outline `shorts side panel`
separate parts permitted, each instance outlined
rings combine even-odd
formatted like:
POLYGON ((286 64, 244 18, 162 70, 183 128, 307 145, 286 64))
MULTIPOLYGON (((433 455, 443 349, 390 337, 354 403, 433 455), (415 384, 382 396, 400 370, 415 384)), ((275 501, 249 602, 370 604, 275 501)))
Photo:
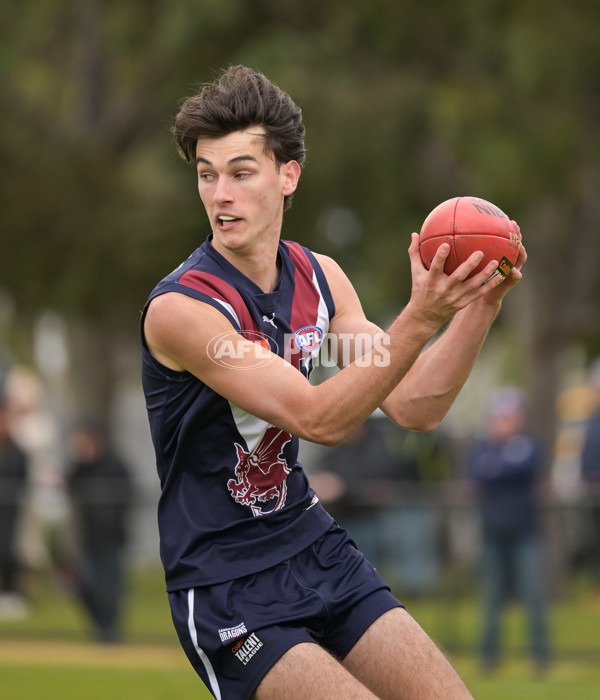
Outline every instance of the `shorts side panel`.
POLYGON ((191 664, 207 687, 218 700, 249 700, 263 678, 284 653, 297 644, 315 642, 314 636, 303 626, 296 622, 286 625, 272 624, 270 619, 265 626, 259 626, 248 616, 245 622, 231 627, 224 612, 228 609, 226 604, 220 609, 214 605, 215 591, 220 586, 212 586, 210 591, 200 588, 170 593, 169 598, 173 620, 180 642, 191 664), (212 607, 206 605, 207 598, 213 598, 212 607), (220 629, 221 639, 217 633, 220 629), (228 638, 230 629, 232 636, 228 638))

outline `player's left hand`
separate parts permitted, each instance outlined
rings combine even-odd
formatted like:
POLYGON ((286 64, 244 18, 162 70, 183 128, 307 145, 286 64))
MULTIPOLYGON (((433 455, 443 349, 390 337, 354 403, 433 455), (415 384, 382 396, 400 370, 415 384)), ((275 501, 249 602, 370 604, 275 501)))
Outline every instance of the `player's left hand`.
POLYGON ((521 270, 527 259, 527 253, 525 248, 522 243, 522 239, 520 229, 517 223, 512 221, 521 242, 519 244, 519 254, 516 262, 509 275, 505 279, 500 276, 490 279, 485 285, 489 288, 483 297, 484 301, 491 303, 496 303, 500 302, 509 290, 521 281, 523 275, 521 270))

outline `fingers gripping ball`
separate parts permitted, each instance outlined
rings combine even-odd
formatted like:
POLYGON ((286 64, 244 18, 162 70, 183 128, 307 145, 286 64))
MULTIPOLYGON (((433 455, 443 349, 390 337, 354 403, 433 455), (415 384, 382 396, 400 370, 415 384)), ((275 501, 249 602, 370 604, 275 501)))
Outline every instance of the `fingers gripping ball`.
POLYGON ((473 196, 462 196, 444 201, 431 211, 425 220, 420 232, 420 256, 428 270, 438 248, 444 242, 450 244, 450 252, 444 266, 445 274, 450 274, 474 252, 481 251, 485 254, 479 266, 468 276, 471 277, 479 272, 492 260, 497 260, 499 264, 494 273, 506 278, 517 260, 519 252, 520 235, 517 227, 501 209, 487 201, 473 196))

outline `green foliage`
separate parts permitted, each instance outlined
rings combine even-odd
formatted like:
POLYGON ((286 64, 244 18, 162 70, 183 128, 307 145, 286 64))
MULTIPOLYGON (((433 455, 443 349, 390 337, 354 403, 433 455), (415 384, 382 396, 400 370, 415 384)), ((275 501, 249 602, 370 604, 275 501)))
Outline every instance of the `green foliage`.
POLYGON ((287 235, 336 255, 350 266, 374 311, 389 300, 395 305, 408 294, 407 236, 439 200, 471 190, 521 216, 537 197, 567 198, 579 184, 574 159, 597 153, 595 75, 599 50, 593 29, 598 12, 597 4, 552 5, 536 2, 395 3, 379 0, 368 7, 355 2, 309 3, 242 2, 238 1, 193 3, 188 1, 49 3, 33 0, 25 5, 6 3, 2 11, 3 36, 0 70, 6 88, 1 103, 5 126, 0 142, 3 159, 2 205, 5 235, 0 250, 7 274, 2 283, 27 308, 51 307, 74 315, 112 313, 141 303, 151 283, 202 239, 207 229, 194 196, 193 174, 176 161, 166 128, 179 100, 228 63, 243 61, 271 75, 303 106, 308 127, 309 162, 297 200, 301 212, 289 217, 287 235), (320 213, 331 208, 350 208, 359 219, 358 234, 351 243, 324 239, 318 225, 320 213), (374 247, 378 286, 359 273, 374 247))

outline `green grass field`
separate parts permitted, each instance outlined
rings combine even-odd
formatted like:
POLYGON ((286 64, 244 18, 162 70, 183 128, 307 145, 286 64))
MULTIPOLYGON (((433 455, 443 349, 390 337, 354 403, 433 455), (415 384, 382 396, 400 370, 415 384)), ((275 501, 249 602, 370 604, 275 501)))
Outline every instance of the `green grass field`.
MULTIPOLYGON (((122 644, 106 647, 92 643, 86 621, 72 598, 55 586, 37 582, 33 591, 34 611, 27 619, 13 622, 0 621, 0 697, 4 700, 79 700, 82 696, 92 700, 207 700, 211 697, 189 666, 179 646, 172 628, 161 573, 154 571, 137 571, 132 579, 127 612, 126 639, 122 644)), ((507 618, 505 639, 506 661, 492 676, 486 676, 480 671, 475 653, 479 616, 477 601, 465 595, 453 601, 439 599, 408 602, 409 609, 427 631, 442 645, 478 700, 556 700, 571 697, 581 700, 598 700, 600 696, 600 602, 586 586, 572 586, 572 591, 553 607, 551 620, 555 662, 543 676, 536 676, 527 656, 523 639, 524 620, 518 607, 511 609, 507 618)))

